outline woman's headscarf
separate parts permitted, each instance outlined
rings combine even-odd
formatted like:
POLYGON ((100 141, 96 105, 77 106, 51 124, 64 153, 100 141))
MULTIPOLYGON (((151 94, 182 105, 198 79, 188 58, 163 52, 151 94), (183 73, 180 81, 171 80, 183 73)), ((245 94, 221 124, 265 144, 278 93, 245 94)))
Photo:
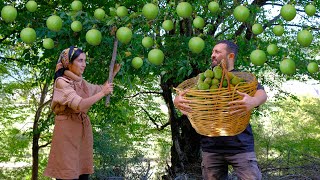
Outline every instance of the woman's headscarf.
POLYGON ((71 46, 71 47, 64 50, 62 52, 59 57, 58 61, 56 65, 56 69, 55 71, 56 73, 59 69, 64 68, 66 69, 67 68, 70 61, 71 61, 74 54, 74 53, 79 49, 73 46, 71 46))

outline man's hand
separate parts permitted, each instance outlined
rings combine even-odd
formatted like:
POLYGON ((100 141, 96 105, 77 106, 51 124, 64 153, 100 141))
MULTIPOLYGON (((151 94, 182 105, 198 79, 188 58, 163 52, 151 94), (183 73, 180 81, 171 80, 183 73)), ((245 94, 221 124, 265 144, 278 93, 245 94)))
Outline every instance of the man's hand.
POLYGON ((264 90, 258 90, 253 97, 245 93, 244 93, 237 91, 238 94, 244 98, 241 100, 233 101, 228 103, 230 106, 229 111, 230 109, 230 114, 233 115, 235 114, 242 115, 247 112, 249 112, 254 108, 260 105, 266 101, 267 97, 267 96, 264 90))
POLYGON ((178 96, 175 97, 174 102, 175 107, 179 109, 184 115, 188 115, 186 114, 192 111, 191 107, 185 104, 186 103, 191 103, 191 101, 189 100, 184 99, 183 96, 185 96, 185 94, 186 94, 188 90, 183 91, 179 92, 178 96))

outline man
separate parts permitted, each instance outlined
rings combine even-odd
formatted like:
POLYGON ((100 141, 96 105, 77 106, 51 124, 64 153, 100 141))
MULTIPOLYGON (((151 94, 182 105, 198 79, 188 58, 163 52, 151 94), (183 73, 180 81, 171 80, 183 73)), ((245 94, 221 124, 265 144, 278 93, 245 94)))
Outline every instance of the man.
MULTIPOLYGON (((258 167, 256 156, 254 150, 254 139, 250 123, 243 132, 234 136, 227 136, 213 137, 201 136, 202 162, 202 175, 205 180, 219 180, 228 178, 228 165, 232 165, 233 168, 238 178, 244 180, 261 180, 261 173, 258 167)), ((252 97, 245 93, 236 92, 243 97, 242 100, 233 101, 229 103, 231 111, 230 114, 239 114, 247 112, 262 104, 267 100, 267 96, 262 86, 258 83, 257 91, 252 97)), ((212 66, 218 65, 223 59, 227 60, 227 65, 228 71, 235 71, 234 66, 238 50, 238 46, 230 41, 224 40, 219 42, 214 46, 211 57, 212 61, 212 66)), ((174 100, 175 106, 185 115, 193 110, 187 105, 190 101, 183 98, 187 91, 179 93, 174 100)))

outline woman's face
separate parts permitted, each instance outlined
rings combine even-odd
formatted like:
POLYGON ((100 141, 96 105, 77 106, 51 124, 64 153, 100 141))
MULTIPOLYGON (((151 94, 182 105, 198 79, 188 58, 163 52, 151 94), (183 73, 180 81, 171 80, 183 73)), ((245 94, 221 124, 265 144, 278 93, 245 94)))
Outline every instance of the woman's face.
POLYGON ((81 53, 72 63, 69 63, 68 68, 70 71, 79 76, 83 76, 82 75, 86 67, 86 57, 85 53, 81 53))

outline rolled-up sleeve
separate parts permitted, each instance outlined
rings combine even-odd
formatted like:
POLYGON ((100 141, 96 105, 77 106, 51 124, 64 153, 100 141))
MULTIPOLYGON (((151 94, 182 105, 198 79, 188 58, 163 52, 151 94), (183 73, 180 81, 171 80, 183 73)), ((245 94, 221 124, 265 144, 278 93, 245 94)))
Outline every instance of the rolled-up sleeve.
POLYGON ((103 87, 103 85, 99 85, 88 83, 88 82, 84 80, 84 83, 85 81, 87 87, 88 87, 89 92, 89 96, 92 96, 101 91, 103 87))
POLYGON ((58 105, 64 105, 69 107, 74 110, 78 110, 78 107, 82 99, 71 86, 71 85, 67 86, 62 89, 56 88, 54 88, 52 104, 52 109, 55 109, 55 106, 58 105))

